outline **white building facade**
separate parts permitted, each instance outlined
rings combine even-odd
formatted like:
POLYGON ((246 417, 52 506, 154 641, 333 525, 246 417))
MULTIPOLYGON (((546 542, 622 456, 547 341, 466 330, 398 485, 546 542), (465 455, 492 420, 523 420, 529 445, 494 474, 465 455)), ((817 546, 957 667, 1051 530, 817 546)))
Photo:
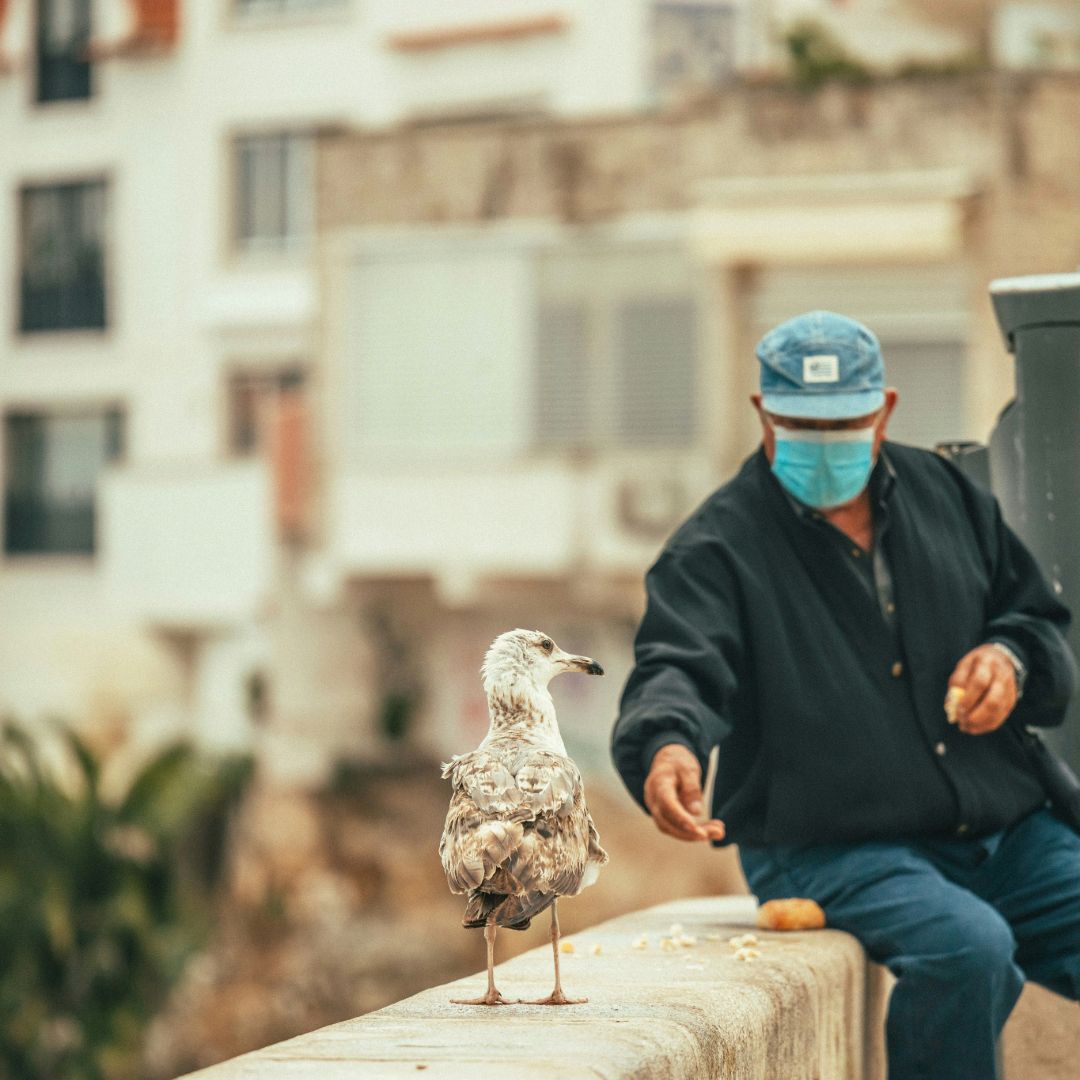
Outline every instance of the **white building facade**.
MULTIPOLYGON (((282 591, 283 534, 289 532, 270 463, 278 406, 309 407, 322 334, 314 233, 314 142, 322 131, 464 115, 623 112, 655 101, 651 3, 580 0, 396 4, 386 0, 5 0, 0 5, 0 249, 0 411, 2 415, 3 553, 0 563, 0 711, 31 721, 52 713, 78 719, 125 717, 148 738, 191 729, 210 745, 249 745, 268 696, 310 702, 299 727, 325 726, 333 715, 347 740, 364 712, 362 632, 340 608, 341 576, 307 553, 301 561, 304 596, 282 591), (263 685, 279 648, 320 639, 323 625, 357 675, 326 681, 318 649, 270 691, 263 685)), ((732 61, 726 54, 705 65, 707 79, 727 78, 732 61)), ((314 449, 318 423, 307 422, 302 439, 314 449)), ((283 755, 304 772, 303 753, 293 748, 283 755)))
MULTIPOLYGON (((770 62, 770 6, 633 0, 464 0, 453 5, 372 0, 0 0, 0 399, 3 551, 0 560, 0 711, 34 722, 47 714, 129 723, 138 743, 191 732, 209 746, 259 746, 283 781, 322 777, 331 758, 400 734, 419 710, 430 720, 424 738, 441 751, 484 720, 476 670, 484 644, 506 624, 542 625, 567 647, 626 656, 644 568, 665 534, 752 437, 742 406, 747 386, 730 386, 703 358, 735 348, 716 281, 743 265, 731 222, 758 222, 747 243, 783 234, 785 193, 704 192, 694 214, 633 216, 585 238, 543 220, 499 227, 341 230, 316 243, 316 144, 320 133, 504 116, 598 116, 652 108, 673 94, 708 89, 770 62)), ((961 384, 967 289, 963 276, 954 177, 933 177, 903 196, 916 208, 893 261, 934 260, 919 296, 937 305, 929 342, 886 305, 897 347, 961 384)), ((754 291, 762 329, 794 289, 813 307, 825 293, 813 263, 778 260, 754 291)), ((608 679, 569 688, 570 710, 601 724, 593 745, 601 755, 620 663, 608 679)), ((879 315, 896 290, 887 265, 866 278, 854 314, 879 315)), ((856 208, 873 192, 843 195, 856 208)))

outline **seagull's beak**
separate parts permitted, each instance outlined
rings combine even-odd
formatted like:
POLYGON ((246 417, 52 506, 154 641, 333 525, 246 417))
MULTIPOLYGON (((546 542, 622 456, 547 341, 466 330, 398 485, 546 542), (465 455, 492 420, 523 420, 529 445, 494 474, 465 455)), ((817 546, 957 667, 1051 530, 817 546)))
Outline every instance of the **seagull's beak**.
POLYGON ((594 660, 588 657, 579 655, 565 655, 559 658, 563 664, 570 670, 575 670, 594 675, 603 675, 604 672, 602 666, 594 660))

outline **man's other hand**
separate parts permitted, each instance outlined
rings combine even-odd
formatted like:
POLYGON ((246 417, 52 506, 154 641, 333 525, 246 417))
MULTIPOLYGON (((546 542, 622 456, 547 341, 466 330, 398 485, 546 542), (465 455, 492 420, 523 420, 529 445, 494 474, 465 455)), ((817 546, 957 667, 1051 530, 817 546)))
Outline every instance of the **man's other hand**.
POLYGON ((1000 727, 1015 707, 1018 697, 1015 667, 1002 651, 985 643, 967 653, 958 663, 948 682, 949 688, 960 687, 965 691, 956 709, 957 724, 961 731, 974 735, 986 734, 1000 727))
POLYGON ((726 830, 723 822, 713 819, 699 824, 694 818, 702 812, 703 806, 700 765, 692 752, 680 743, 663 746, 654 756, 644 787, 644 801, 659 830, 678 839, 690 841, 723 839, 726 830))

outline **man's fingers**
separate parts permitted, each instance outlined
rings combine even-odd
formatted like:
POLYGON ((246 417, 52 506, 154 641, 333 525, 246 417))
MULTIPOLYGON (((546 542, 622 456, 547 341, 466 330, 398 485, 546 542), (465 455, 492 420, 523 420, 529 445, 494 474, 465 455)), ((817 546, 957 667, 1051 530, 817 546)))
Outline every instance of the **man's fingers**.
POLYGON ((673 834, 686 839, 704 839, 705 833, 694 819, 681 805, 672 791, 670 798, 661 800, 658 806, 659 819, 668 825, 673 834))
POLYGON ((663 775, 651 784, 647 799, 647 806, 658 827, 663 831, 681 839, 693 840, 705 838, 705 833, 681 804, 676 785, 676 777, 669 775, 663 775))
POLYGON ((662 831, 679 835, 687 831, 685 821, 680 819, 680 814, 685 818, 690 818, 679 805, 675 776, 666 772, 655 778, 650 778, 646 793, 646 802, 650 813, 662 831))
POLYGON ((677 775, 677 783, 679 800, 689 813, 693 815, 700 814, 703 808, 703 804, 699 770, 686 766, 679 769, 677 775))
POLYGON ((658 829, 668 835, 685 841, 722 840, 725 835, 725 825, 716 818, 700 824, 695 818, 704 809, 700 766, 691 754, 672 751, 667 760, 659 759, 659 755, 665 753, 666 748, 659 751, 645 783, 645 803, 658 829))
POLYGON ((948 681, 948 687, 958 686, 966 688, 974 665, 978 658, 978 652, 972 651, 961 658, 948 681))
POLYGON ((995 668, 991 661, 983 655, 975 658, 964 687, 966 692, 959 704, 957 712, 961 721, 970 716, 978 707, 982 699, 994 680, 995 668))
POLYGON ((1015 703, 1015 690, 1009 685, 1008 676, 999 674, 994 680, 978 704, 961 722, 961 730, 971 734, 980 734, 994 730, 1004 722, 1015 703))

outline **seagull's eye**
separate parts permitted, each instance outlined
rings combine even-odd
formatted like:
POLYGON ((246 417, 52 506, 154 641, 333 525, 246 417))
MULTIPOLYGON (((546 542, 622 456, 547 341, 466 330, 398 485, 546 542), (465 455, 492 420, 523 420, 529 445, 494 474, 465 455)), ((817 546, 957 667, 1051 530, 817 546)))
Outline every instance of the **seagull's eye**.
POLYGON ((542 649, 547 653, 551 653, 554 647, 553 641, 548 638, 544 638, 540 644, 542 649))

